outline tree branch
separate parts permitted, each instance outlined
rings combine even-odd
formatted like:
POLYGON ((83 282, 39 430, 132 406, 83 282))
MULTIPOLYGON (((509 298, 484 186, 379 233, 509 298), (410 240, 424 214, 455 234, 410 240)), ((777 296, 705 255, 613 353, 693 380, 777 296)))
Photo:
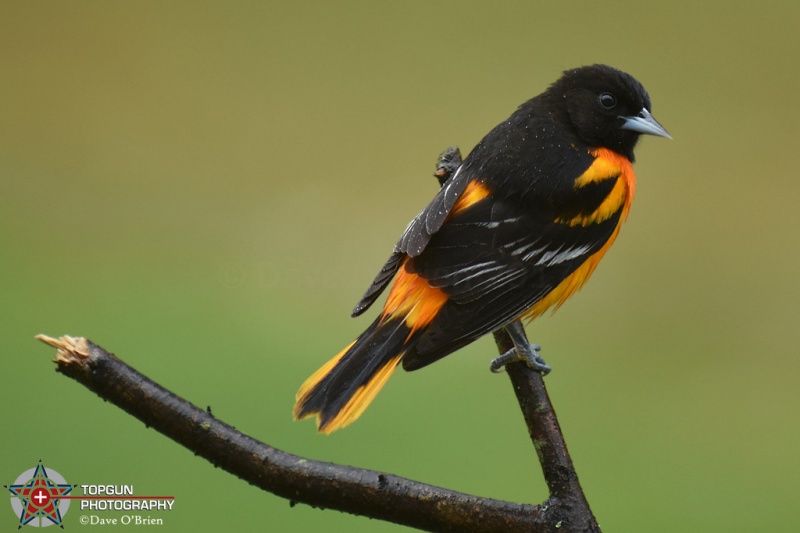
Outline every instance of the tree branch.
POLYGON ((434 532, 468 531, 485 532, 544 531, 539 506, 493 500, 464 494, 384 473, 307 459, 281 451, 244 434, 157 384, 102 348, 84 338, 62 337, 57 340, 40 334, 37 339, 57 348, 56 363, 58 372, 72 378, 151 427, 219 467, 265 490, 289 500, 375 518, 434 532))
MULTIPOLYGON (((559 524, 560 531, 600 532, 600 528, 590 508, 579 482, 553 407, 551 403, 541 374, 520 362, 506 364, 506 370, 510 378, 527 426, 529 434, 540 461, 550 496, 542 506, 548 524, 559 524)), ((495 341, 501 354, 514 347, 513 342, 504 329, 494 333, 495 341)))
MULTIPOLYGON (((258 487, 289 500, 293 505, 298 502, 384 520, 433 532, 583 532, 600 533, 599 528, 581 488, 541 375, 523 363, 510 363, 506 367, 542 468, 550 496, 542 505, 520 504, 469 495, 384 473, 307 459, 281 451, 240 432, 147 378, 107 351, 84 338, 64 336, 57 340, 40 334, 37 339, 57 349, 56 362, 58 371, 78 382, 158 431, 214 464, 258 487)), ((441 154, 435 175, 442 186, 462 162, 458 147, 452 147, 441 154)), ((512 348, 514 343, 502 328, 493 334, 501 355, 512 348)))

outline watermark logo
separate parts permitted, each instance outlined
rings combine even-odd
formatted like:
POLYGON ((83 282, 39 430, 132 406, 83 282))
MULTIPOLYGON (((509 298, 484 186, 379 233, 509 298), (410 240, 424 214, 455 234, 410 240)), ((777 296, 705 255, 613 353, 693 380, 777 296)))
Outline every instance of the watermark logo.
POLYGON ((19 521, 18 529, 24 526, 43 527, 54 525, 64 528, 63 520, 70 506, 70 501, 75 500, 81 514, 78 520, 81 525, 164 525, 164 518, 158 516, 160 511, 172 511, 175 496, 141 496, 134 493, 133 485, 125 484, 68 484, 62 475, 51 468, 46 468, 40 459, 38 466, 22 473, 13 484, 4 486, 11 493, 11 506, 19 521))
POLYGON ((41 527, 56 525, 63 527, 62 521, 70 506, 70 500, 65 498, 76 487, 67 483, 65 479, 59 473, 52 469, 47 469, 40 460, 38 465, 34 468, 23 472, 12 485, 6 487, 11 493, 11 505, 14 512, 19 518, 19 528, 24 526, 41 527))

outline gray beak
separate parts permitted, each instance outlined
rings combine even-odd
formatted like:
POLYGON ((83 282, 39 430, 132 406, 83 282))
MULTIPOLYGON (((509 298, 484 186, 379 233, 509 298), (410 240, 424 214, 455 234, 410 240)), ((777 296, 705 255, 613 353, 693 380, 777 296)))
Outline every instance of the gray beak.
POLYGON ((619 116, 624 121, 620 128, 637 132, 643 134, 648 134, 673 139, 668 133, 655 119, 645 107, 635 116, 619 116))

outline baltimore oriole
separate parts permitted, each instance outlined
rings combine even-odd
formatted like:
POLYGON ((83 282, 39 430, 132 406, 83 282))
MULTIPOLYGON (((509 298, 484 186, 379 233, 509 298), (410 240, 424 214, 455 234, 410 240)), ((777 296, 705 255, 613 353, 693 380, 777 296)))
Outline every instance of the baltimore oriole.
POLYGON ((351 314, 358 316, 370 307, 394 277, 394 282, 380 315, 357 339, 308 378, 297 393, 294 416, 297 420, 317 414, 319 431, 329 433, 357 420, 400 363, 409 371, 424 367, 492 331, 506 326, 516 348, 493 362, 493 370, 512 360, 524 360, 532 367, 545 372, 550 369, 539 356, 538 346, 525 344, 518 319, 534 319, 550 308, 558 308, 586 282, 616 237, 630 209, 635 187, 633 151, 640 134, 671 137, 651 115, 651 100, 642 85, 630 75, 608 66, 595 65, 567 71, 545 91, 522 105, 481 140, 426 207, 410 222, 386 263, 351 314))

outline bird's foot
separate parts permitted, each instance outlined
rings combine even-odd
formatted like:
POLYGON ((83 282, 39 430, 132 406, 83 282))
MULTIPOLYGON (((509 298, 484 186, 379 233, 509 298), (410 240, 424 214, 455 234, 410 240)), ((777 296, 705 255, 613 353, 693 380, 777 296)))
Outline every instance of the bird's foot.
POLYGON ((490 362, 490 370, 495 373, 499 373, 504 371, 507 364, 515 362, 524 362, 532 369, 540 372, 545 376, 553 369, 543 359, 540 353, 541 345, 527 343, 525 346, 516 346, 490 362))
POLYGON ((542 375, 547 375, 552 369, 544 360, 540 354, 541 346, 537 344, 531 344, 527 339, 522 325, 517 320, 505 328, 515 346, 491 361, 490 370, 495 373, 501 373, 507 364, 517 362, 524 362, 531 368, 542 373, 542 375))

